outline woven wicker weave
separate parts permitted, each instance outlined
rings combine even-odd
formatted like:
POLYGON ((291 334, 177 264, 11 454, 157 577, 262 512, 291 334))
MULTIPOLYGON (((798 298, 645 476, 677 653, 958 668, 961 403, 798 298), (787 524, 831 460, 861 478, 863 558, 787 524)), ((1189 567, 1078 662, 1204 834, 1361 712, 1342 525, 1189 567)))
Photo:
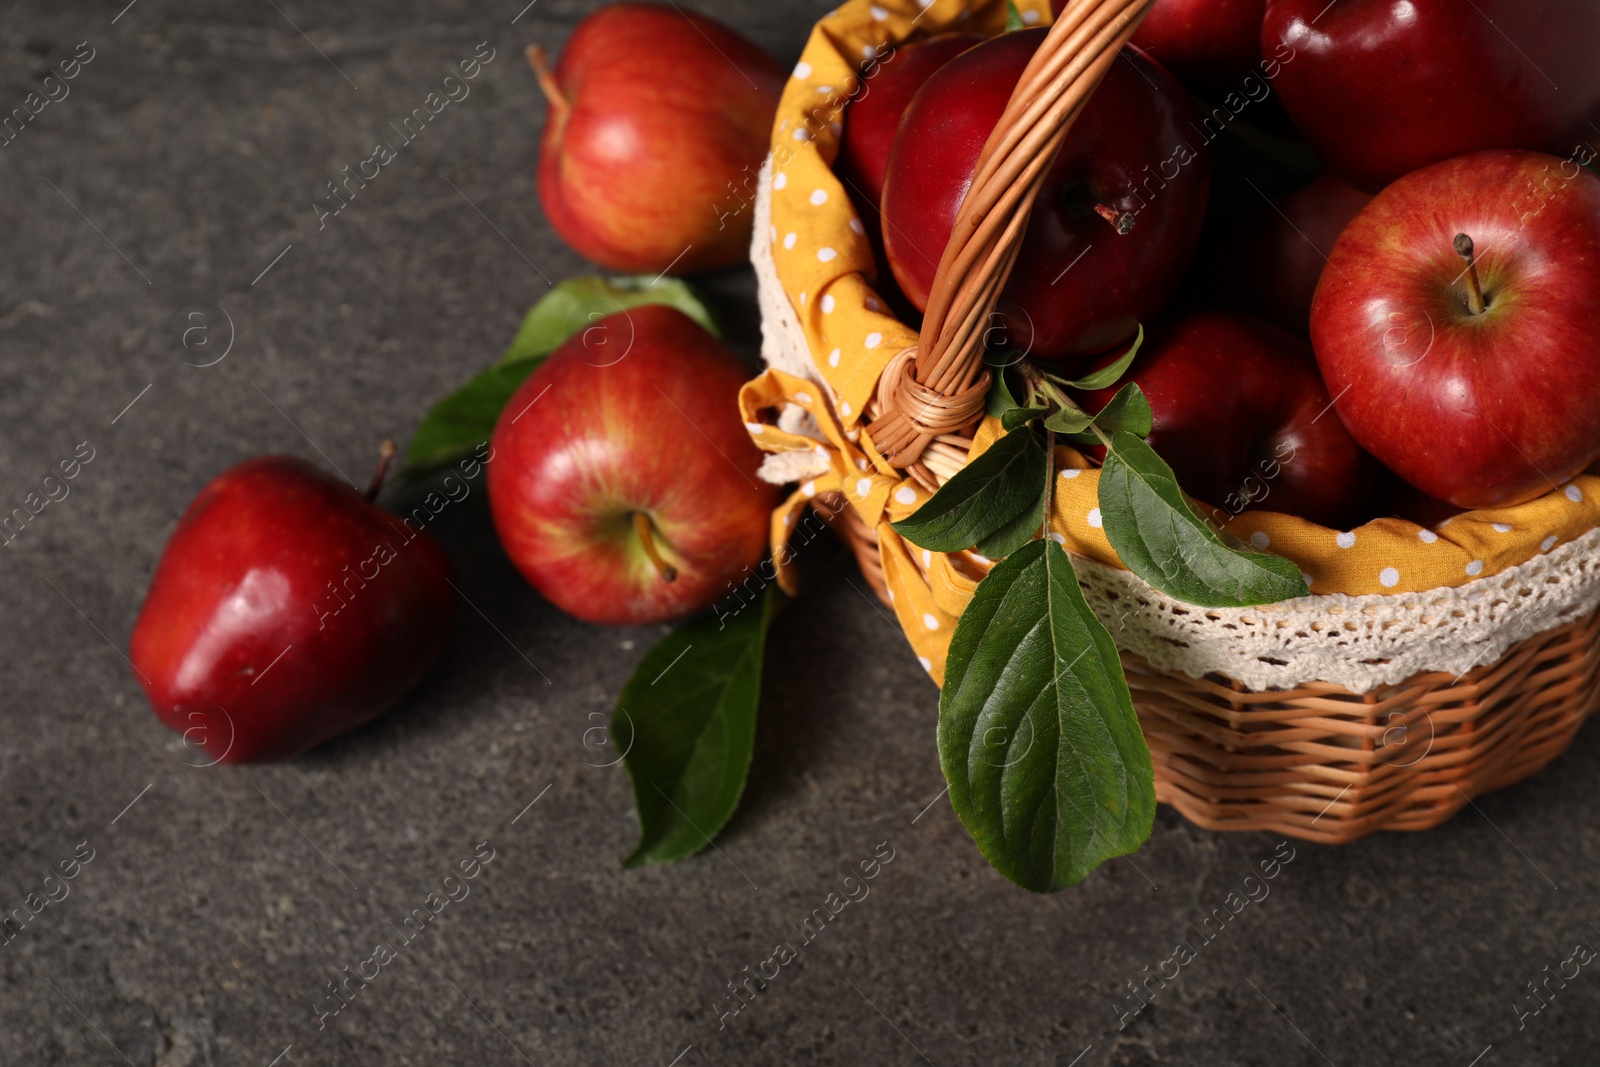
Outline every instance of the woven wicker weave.
POLYGON ((1124 656, 1124 666, 1156 768, 1156 794, 1197 824, 1215 829, 1270 830, 1327 843, 1350 841, 1377 829, 1424 830, 1442 823, 1477 795, 1510 785, 1542 768, 1567 748, 1586 717, 1600 705, 1596 674, 1600 659, 1599 613, 1521 643, 1499 662, 1462 675, 1426 674, 1358 696, 1334 685, 1312 685, 1293 690, 1257 693, 1216 680, 1198 680, 1143 670, 1140 661, 1124 656))
MULTIPOLYGON (((1585 719, 1600 708, 1600 611, 1520 643, 1497 662, 1459 676, 1430 672, 1359 695, 1335 684, 1315 683, 1288 690, 1255 692, 1219 675, 1200 680, 1154 670, 1138 657, 1124 652, 1122 662, 1154 764, 1157 800, 1171 805, 1198 825, 1217 830, 1266 830, 1324 843, 1344 843, 1378 830, 1423 830, 1438 826, 1480 794, 1511 785, 1543 768, 1569 746, 1585 719)), ((887 605, 888 598, 876 537, 841 495, 817 499, 816 510, 850 545, 870 586, 887 605)))
MULTIPOLYGON (((1124 650, 1123 663, 1154 762, 1157 798, 1206 828, 1269 831, 1327 843, 1351 841, 1379 829, 1419 830, 1437 826, 1477 796, 1533 774, 1566 749, 1586 717, 1600 707, 1600 610, 1521 641, 1495 662, 1458 675, 1430 671, 1359 694, 1339 684, 1315 682, 1279 690, 1253 691, 1217 672, 1202 678, 1163 672, 1124 650)), ((982 364, 983 330, 1016 257, 1029 208, 1068 127, 1154 0, 1072 0, 1054 26, 1021 80, 983 155, 944 256, 917 346, 899 354, 883 371, 867 432, 886 457, 931 490, 961 461, 990 378, 982 364)), ((830 495, 812 501, 817 510, 851 545, 871 586, 889 602, 876 535, 843 497, 830 495)), ((757 236, 757 268, 766 283, 757 236)), ((1415 639, 1431 639, 1423 625, 1415 639)))

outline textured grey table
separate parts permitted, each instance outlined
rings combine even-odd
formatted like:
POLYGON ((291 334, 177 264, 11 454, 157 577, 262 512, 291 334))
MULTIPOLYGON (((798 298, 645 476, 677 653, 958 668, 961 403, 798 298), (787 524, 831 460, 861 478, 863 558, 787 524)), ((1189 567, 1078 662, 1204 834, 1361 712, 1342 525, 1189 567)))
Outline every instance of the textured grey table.
MULTIPOLYGON (((1192 929, 1278 847, 1274 837, 1203 833, 1164 809, 1148 847, 1053 898, 1026 895, 986 868, 944 800, 933 743, 936 692, 852 570, 818 567, 813 590, 776 623, 772 661, 810 673, 847 651, 868 653, 873 666, 848 681, 768 684, 749 795, 716 850, 669 869, 619 870, 634 833, 627 778, 586 738, 653 634, 595 629, 560 617, 517 580, 487 534, 481 493, 445 519, 469 599, 445 660, 417 692, 379 723, 288 766, 206 769, 150 716, 123 654, 145 585, 178 513, 211 475, 245 456, 282 450, 364 474, 383 435, 405 436, 430 401, 495 357, 544 283, 586 269, 543 224, 532 183, 541 105, 519 50, 535 40, 558 46, 590 2, 527 1, 317 5, 303 1, 24 3, 5 12, 0 106, 8 113, 82 40, 95 50, 69 88, 0 153, 0 498, 9 509, 83 441, 95 450, 66 499, 46 506, 1 559, 0 908, 15 910, 84 842, 94 858, 0 953, 0 1064, 785 1064, 1592 1064, 1600 979, 1581 969, 1534 1015, 1528 987, 1598 932, 1600 738, 1591 732, 1549 770, 1425 835, 1385 835, 1341 849, 1300 845, 1269 887, 1207 944, 1192 929), (466 101, 452 105, 321 230, 313 202, 483 40, 496 52, 466 101), (335 1016, 327 986, 398 938, 395 928, 483 840, 496 851, 466 899, 450 905, 335 1016), (796 926, 885 841, 894 861, 808 945, 796 926), (757 999, 733 1016, 727 985, 787 941, 801 946, 757 999), (1196 954, 1135 1019, 1128 982, 1145 980, 1186 939, 1196 954)), ((725 0, 704 5, 789 62, 821 5, 725 0)), ((752 279, 738 272, 708 282, 747 354, 756 350, 752 279)))

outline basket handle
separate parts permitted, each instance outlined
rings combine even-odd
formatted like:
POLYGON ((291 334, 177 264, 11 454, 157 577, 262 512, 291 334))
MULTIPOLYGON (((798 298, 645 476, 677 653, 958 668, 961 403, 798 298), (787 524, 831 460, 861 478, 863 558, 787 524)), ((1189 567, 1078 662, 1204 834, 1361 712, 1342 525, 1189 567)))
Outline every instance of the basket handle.
POLYGON ((1031 211, 1047 171, 1072 124, 1155 0, 1070 0, 1025 69, 1005 109, 985 145, 939 265, 916 347, 903 352, 885 368, 878 392, 880 414, 867 427, 875 447, 895 468, 910 468, 925 483, 933 478, 920 462, 924 450, 938 437, 971 425, 981 416, 993 374, 983 364, 987 327, 1014 266, 1031 211))

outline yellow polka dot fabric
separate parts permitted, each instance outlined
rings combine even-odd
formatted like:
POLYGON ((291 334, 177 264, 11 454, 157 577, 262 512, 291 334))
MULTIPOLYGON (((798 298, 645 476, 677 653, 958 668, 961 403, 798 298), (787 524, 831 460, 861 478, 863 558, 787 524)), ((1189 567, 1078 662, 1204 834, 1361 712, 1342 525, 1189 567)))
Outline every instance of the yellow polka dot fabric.
MULTIPOLYGON (((803 484, 773 516, 772 531, 782 584, 793 588, 782 547, 807 500, 819 492, 840 491, 878 536, 893 607, 923 667, 940 682, 950 635, 984 568, 967 554, 948 556, 928 552, 902 540, 888 524, 916 511, 928 494, 885 462, 863 431, 862 413, 888 360, 917 342, 916 332, 893 317, 871 286, 877 270, 868 241, 845 190, 833 174, 844 104, 853 92, 870 91, 870 79, 901 41, 944 32, 1000 33, 1007 17, 1005 0, 851 0, 818 22, 783 94, 773 133, 770 239, 777 275, 801 325, 824 386, 772 369, 746 385, 740 400, 753 440, 766 452, 814 451, 827 462, 827 473, 803 484), (777 425, 777 414, 790 403, 812 415, 826 440, 783 432, 777 425)), ((1600 525, 1600 477, 1585 473, 1526 505, 1461 514, 1430 529, 1389 517, 1343 532, 1280 513, 1248 510, 1226 522, 1229 534, 1297 562, 1315 594, 1398 594, 1459 585, 1506 570, 1600 525)), ((1097 501, 1098 473, 1072 448, 1058 448, 1052 529, 1069 551, 1120 566, 1103 533, 1097 501)), ((1018 0, 1024 22, 1045 25, 1050 17, 1048 0, 1018 0)), ((975 436, 974 455, 988 447, 1001 433, 997 421, 988 418, 975 436)))

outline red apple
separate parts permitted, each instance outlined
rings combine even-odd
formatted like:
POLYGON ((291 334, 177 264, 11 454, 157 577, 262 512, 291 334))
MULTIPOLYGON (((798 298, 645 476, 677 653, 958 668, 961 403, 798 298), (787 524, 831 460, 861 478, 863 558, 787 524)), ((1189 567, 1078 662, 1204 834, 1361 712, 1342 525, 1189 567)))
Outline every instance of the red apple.
MULTIPOLYGON (((1147 52, 1189 87, 1207 99, 1217 99, 1240 86, 1244 78, 1254 73, 1261 56, 1260 41, 1266 0, 1157 0, 1135 33, 1132 43, 1147 52)), ((1063 0, 1052 0, 1057 15, 1065 5, 1063 0)))
POLYGON ((930 77, 952 59, 981 42, 984 38, 965 34, 946 34, 895 47, 887 56, 879 56, 843 109, 843 131, 834 170, 855 198, 871 206, 870 214, 863 214, 867 222, 876 220, 892 143, 900 121, 912 97, 930 77))
POLYGON ((538 184, 541 203, 552 226, 578 253, 610 269, 629 272, 691 274, 747 260, 753 216, 748 197, 768 148, 773 117, 786 74, 765 51, 720 23, 669 4, 615 3, 595 11, 578 25, 553 71, 548 68, 541 48, 530 48, 527 56, 550 103, 540 153, 538 184))
POLYGON ((756 476, 761 457, 740 420, 736 397, 748 374, 719 341, 676 309, 651 304, 618 313, 573 336, 544 361, 506 405, 492 437, 495 461, 489 467, 490 504, 501 541, 514 564, 547 599, 568 614, 602 624, 640 624, 671 620, 705 608, 727 592, 728 583, 762 560, 777 489, 756 476))
POLYGON ((1430 497, 1411 486, 1385 467, 1380 467, 1375 483, 1371 512, 1374 517, 1397 517, 1427 528, 1436 528, 1442 523, 1462 513, 1464 509, 1430 497))
POLYGON ((301 459, 270 455, 242 463, 218 475, 192 502, 166 545, 132 634, 129 655, 157 717, 220 763, 260 762, 288 759, 372 719, 393 705, 423 677, 445 647, 455 612, 450 562, 432 535, 372 505, 382 473, 366 496, 301 459))
POLYGON ((1372 197, 1326 172, 1311 183, 1244 216, 1215 216, 1209 219, 1189 277, 1217 303, 1267 321, 1300 337, 1309 336, 1309 316, 1315 290, 1338 235, 1372 197))
POLYGON ((1262 53, 1292 50, 1276 81, 1286 108, 1324 162, 1358 186, 1374 190, 1419 167, 1480 149, 1517 148, 1568 154, 1600 134, 1588 124, 1600 114, 1600 4, 1586 0, 1269 0, 1261 37, 1262 53))
MULTIPOLYGON (((1140 385, 1152 407, 1153 429, 1147 441, 1174 471, 1183 490, 1216 509, 1211 516, 1223 524, 1246 508, 1293 514, 1323 525, 1345 528, 1358 516, 1371 483, 1372 463, 1337 418, 1309 347, 1287 332, 1260 321, 1221 312, 1198 312, 1158 324, 1149 334, 1126 379, 1140 385)), ((1096 411, 1111 399, 1119 386, 1085 396, 1086 410, 1096 411)))
POLYGON ((1311 321, 1313 345, 1340 415, 1356 439, 1401 477, 1425 494, 1464 508, 1504 507, 1542 495, 1600 457, 1600 177, 1569 161, 1525 151, 1486 151, 1439 163, 1406 176, 1382 191, 1347 228, 1336 244, 1316 295, 1311 321))
MULTIPOLYGON (((984 40, 980 36, 961 34, 947 34, 898 46, 867 65, 858 89, 843 108, 843 131, 834 170, 845 186, 872 247, 876 265, 886 263, 880 209, 883 184, 894 136, 907 105, 921 85, 948 61, 984 40)), ((879 270, 872 279, 876 290, 903 319, 910 320, 917 312, 907 304, 888 271, 879 270)))
MULTIPOLYGON (((1171 295, 1198 239, 1210 183, 1210 155, 1189 145, 1196 137, 1197 115, 1186 93, 1170 74, 1133 48, 1109 72, 1081 113, 1049 171, 999 308, 1009 342, 1038 359, 1077 361, 1131 340, 1138 322, 1153 315, 1171 295)), ((902 289, 917 308, 925 309, 940 260, 981 151, 1023 70, 1047 31, 1019 30, 991 39, 953 59, 927 81, 906 110, 892 149, 883 198, 887 258, 902 289)))

